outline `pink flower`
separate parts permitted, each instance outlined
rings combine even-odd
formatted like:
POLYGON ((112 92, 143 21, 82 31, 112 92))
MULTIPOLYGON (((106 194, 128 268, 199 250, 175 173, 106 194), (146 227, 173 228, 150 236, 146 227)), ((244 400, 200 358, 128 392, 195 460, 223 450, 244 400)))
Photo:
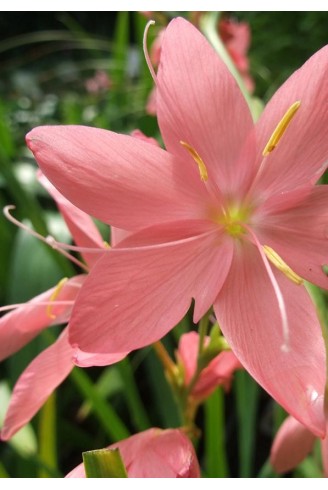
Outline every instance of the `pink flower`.
MULTIPOLYGON (((156 428, 152 428, 107 447, 111 449, 119 448, 121 456, 130 478, 200 478, 200 471, 198 461, 193 447, 187 436, 180 429, 173 429, 163 430, 156 428)), ((84 465, 80 464, 65 477, 70 478, 85 478, 84 465)))
POLYGON ((242 77, 246 87, 251 94, 254 90, 254 81, 249 73, 249 61, 247 56, 250 44, 251 36, 250 28, 247 22, 238 22, 232 19, 221 19, 219 23, 219 30, 220 36, 231 58, 242 77))
MULTIPOLYGON (((69 374, 76 364, 82 367, 107 365, 120 360, 125 357, 126 353, 102 355, 82 351, 77 348, 72 348, 68 341, 66 328, 53 344, 38 355, 26 368, 16 383, 1 432, 1 440, 8 440, 24 425, 33 417, 50 395, 69 374)), ((12 311, 0 319, 0 361, 16 352, 38 335, 42 330, 56 324, 68 323, 74 302, 87 275, 79 275, 69 279, 65 279, 57 286, 39 295, 23 305, 19 305, 12 311)), ((102 238, 91 218, 64 198, 40 172, 39 180, 55 200, 76 242, 82 249, 82 253, 88 265, 92 267, 105 249, 102 238), (89 253, 84 250, 99 248, 99 253, 89 253)))
MULTIPOLYGON (((277 473, 283 473, 291 471, 298 466, 312 450, 316 439, 314 435, 305 427, 292 417, 290 415, 283 423, 277 433, 271 450, 270 461, 273 467, 277 473)), ((321 442, 321 450, 324 473, 325 477, 328 477, 328 437, 326 436, 321 442)))
MULTIPOLYGON (((232 352, 221 352, 208 364, 206 368, 202 370, 201 374, 191 393, 194 399, 201 401, 208 397, 218 386, 222 385, 229 390, 233 372, 237 369, 242 367, 239 361, 232 352)), ((183 369, 184 375, 184 384, 187 386, 193 378, 197 368, 197 362, 199 342, 199 334, 195 332, 190 332, 181 336, 176 356, 183 369)), ((205 347, 208 345, 210 338, 206 336, 205 343, 205 347)))
POLYGON ((202 35, 184 19, 174 19, 166 29, 157 79, 158 93, 158 121, 167 151, 141 140, 99 129, 75 126, 40 127, 27 134, 27 143, 47 177, 68 199, 87 213, 113 225, 130 231, 131 235, 101 257, 88 275, 74 306, 69 327, 70 344, 86 351, 105 353, 125 352, 148 345, 164 336, 187 312, 194 297, 194 321, 198 322, 212 305, 223 333, 236 356, 253 377, 288 411, 317 435, 324 436, 326 430, 323 412, 323 397, 325 385, 325 348, 315 308, 302 282, 301 277, 327 289, 328 280, 321 267, 327 262, 328 188, 314 185, 326 168, 328 150, 326 101, 327 89, 328 47, 323 48, 286 82, 273 97, 255 127, 246 103, 232 76, 202 35))
POLYGON ((107 73, 103 70, 98 70, 93 77, 90 78, 85 81, 85 85, 86 89, 89 93, 95 93, 95 94, 107 91, 112 87, 112 82, 109 77, 107 73))

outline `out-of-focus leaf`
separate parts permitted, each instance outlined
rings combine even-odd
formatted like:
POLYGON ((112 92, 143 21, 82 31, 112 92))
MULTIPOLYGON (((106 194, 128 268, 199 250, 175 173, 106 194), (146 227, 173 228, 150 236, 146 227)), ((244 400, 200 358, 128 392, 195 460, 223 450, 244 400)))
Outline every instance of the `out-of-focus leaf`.
POLYGON ((87 478, 127 478, 127 472, 120 454, 119 449, 102 449, 100 450, 88 451, 83 453, 83 461, 87 478))
MULTIPOLYGON (((31 456, 37 454, 37 440, 34 432, 31 425, 27 424, 8 441, 8 443, 20 456, 25 457, 31 456)), ((9 402, 11 395, 8 385, 3 380, 0 384, 0 424, 2 425, 9 402)))
POLYGON ((130 410, 130 414, 131 418, 134 422, 137 430, 142 431, 150 427, 151 425, 149 419, 138 390, 134 377, 133 368, 132 370, 131 364, 128 358, 126 358, 118 364, 118 368, 122 378, 124 386, 124 395, 127 401, 128 406, 130 410))
POLYGON ((72 380, 86 400, 92 404, 94 414, 109 437, 111 439, 115 442, 119 440, 127 438, 130 434, 124 423, 109 403, 107 403, 95 388, 89 377, 84 370, 76 368, 72 371, 70 376, 72 380))

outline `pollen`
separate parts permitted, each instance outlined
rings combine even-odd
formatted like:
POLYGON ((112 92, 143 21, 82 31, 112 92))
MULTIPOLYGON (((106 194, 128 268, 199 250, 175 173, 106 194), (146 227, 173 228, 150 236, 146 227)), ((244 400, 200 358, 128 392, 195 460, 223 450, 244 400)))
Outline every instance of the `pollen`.
POLYGON ((46 312, 47 316, 51 319, 55 319, 56 317, 57 316, 52 313, 52 309, 53 305, 51 303, 55 301, 60 293, 63 287, 68 280, 68 278, 64 278, 60 280, 54 290, 49 299, 50 304, 47 307, 46 312))
POLYGON ((208 175, 206 167, 204 162, 196 150, 187 143, 183 141, 180 141, 180 143, 190 154, 198 166, 201 180, 205 183, 208 179, 208 175))
POLYGON ((275 251, 270 247, 264 244, 263 249, 267 257, 275 267, 277 267, 280 271, 284 273, 287 278, 298 285, 300 285, 303 283, 303 279, 291 269, 275 251))
POLYGON ((271 136, 263 151, 263 156, 267 156, 275 149, 288 127, 300 106, 302 102, 298 101, 291 105, 278 124, 271 136))

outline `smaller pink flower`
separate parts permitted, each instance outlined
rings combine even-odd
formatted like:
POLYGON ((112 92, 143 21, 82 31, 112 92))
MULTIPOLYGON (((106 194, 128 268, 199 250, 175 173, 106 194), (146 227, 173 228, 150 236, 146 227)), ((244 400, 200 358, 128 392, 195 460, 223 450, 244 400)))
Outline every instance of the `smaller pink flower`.
MULTIPOLYGON (((110 445, 107 449, 113 449, 118 448, 126 468, 129 478, 200 478, 200 473, 199 464, 192 444, 184 432, 179 429, 170 429, 164 430, 157 428, 152 428, 132 436, 117 443, 110 445)), ((84 464, 80 464, 67 475, 66 478, 85 478, 84 464)))
MULTIPOLYGON (((291 416, 288 416, 281 426, 276 435, 271 449, 270 462, 277 473, 285 473, 290 471, 297 467, 305 458, 312 451, 316 438, 307 428, 291 416)), ((321 440, 321 448, 324 476, 328 478, 328 435, 325 438, 321 440)))
POLYGON ((103 70, 98 70, 93 77, 89 78, 85 81, 85 87, 88 92, 96 94, 107 91, 112 87, 112 82, 107 73, 103 70))
POLYGON ((222 19, 219 23, 219 34, 231 58, 242 77, 246 87, 249 92, 252 93, 255 87, 254 81, 249 73, 249 64, 248 53, 251 37, 251 33, 249 25, 247 22, 240 22, 230 19, 222 19))
MULTIPOLYGON (((203 400, 209 396, 217 387, 222 385, 225 389, 229 389, 233 373, 237 369, 242 368, 242 366, 234 354, 230 351, 228 352, 222 352, 215 357, 201 373, 199 378, 191 393, 192 396, 199 401, 203 400)), ((179 343, 178 350, 176 354, 178 361, 183 368, 184 374, 184 384, 187 386, 193 378, 197 368, 197 364, 199 340, 199 334, 195 332, 190 332, 181 336, 179 343)), ((210 338, 206 336, 205 341, 205 347, 209 344, 210 338)))
MULTIPOLYGON (((75 365, 83 367, 108 365, 121 360, 128 353, 120 353, 108 356, 83 351, 68 343, 67 327, 65 328, 57 340, 33 359, 16 382, 0 435, 1 440, 8 440, 24 425, 29 422, 51 394, 70 373, 75 365)), ((54 325, 60 325, 69 321, 73 305, 87 274, 81 274, 68 279, 63 279, 58 285, 39 295, 24 304, 14 305, 13 310, 0 318, 0 360, 3 360, 18 351, 45 329, 54 325)), ((61 195, 42 173, 38 171, 38 178, 40 182, 54 199, 73 237, 76 244, 82 247, 82 255, 88 267, 92 267, 106 250, 101 236, 91 217, 73 205, 61 195), (92 253, 88 250, 97 251, 98 248, 100 253, 92 253)), ((122 230, 117 230, 117 234, 122 234, 122 230)))

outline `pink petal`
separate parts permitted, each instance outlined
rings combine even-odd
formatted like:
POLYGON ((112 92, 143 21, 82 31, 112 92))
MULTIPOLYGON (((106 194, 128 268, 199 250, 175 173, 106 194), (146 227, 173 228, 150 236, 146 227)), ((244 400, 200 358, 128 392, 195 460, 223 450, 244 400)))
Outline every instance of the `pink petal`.
MULTIPOLYGON (((208 310, 225 280, 230 265, 232 250, 231 243, 223 237, 217 229, 210 232, 175 242, 137 248, 114 248, 101 258, 89 275, 85 285, 80 294, 70 322, 70 341, 72 345, 88 352, 108 353, 126 352, 149 344, 164 336, 184 315, 190 306, 191 299, 195 297, 195 308, 194 317, 196 322, 208 310)), ((124 246, 142 241, 144 235, 152 235, 155 242, 163 235, 162 226, 153 228, 136 234, 122 242, 124 246)))
MULTIPOLYGON (((60 193, 41 172, 38 172, 38 180, 54 199, 71 233, 75 243, 80 247, 86 247, 104 249, 104 242, 96 226, 91 217, 76 207, 62 195, 60 193)), ((88 253, 82 252, 81 254, 84 258, 89 266, 92 266, 99 258, 102 254, 88 253)))
POLYGON ((111 227, 111 244, 112 246, 116 246, 118 244, 122 241, 129 236, 130 236, 131 232, 115 227, 111 227))
POLYGON ((306 428, 295 419, 292 417, 288 417, 281 426, 275 437, 271 451, 270 458, 270 462, 277 473, 285 473, 292 470, 298 466, 312 450, 315 440, 315 436, 306 428))
POLYGON ((180 141, 186 142, 196 150, 203 160, 209 173, 209 180, 213 180, 224 193, 246 188, 253 174, 254 168, 254 154, 252 150, 246 158, 239 158, 243 147, 253 129, 253 123, 247 104, 233 77, 224 63, 198 30, 182 18, 178 18, 170 22, 164 34, 161 57, 157 79, 157 114, 162 135, 168 151, 181 156, 197 169, 192 159, 181 145, 180 141))
POLYGON ((64 323, 68 321, 71 313, 73 304, 83 282, 86 276, 80 275, 70 279, 65 283, 52 306, 50 312, 47 305, 43 304, 50 301, 52 295, 56 288, 55 287, 39 295, 23 305, 7 314, 0 319, 0 361, 16 352, 38 335, 41 331, 51 325, 64 323), (72 304, 66 305, 60 305, 55 303, 59 301, 71 301, 72 304))
POLYGON ((323 271, 322 266, 328 264, 328 186, 316 186, 305 196, 306 197, 291 209, 264 215, 258 225, 257 235, 259 236, 261 243, 268 245, 275 250, 292 269, 305 279, 323 288, 328 289, 328 279, 326 275, 323 271))
POLYGON ((289 352, 284 352, 281 348, 284 342, 281 326, 282 322, 273 288, 257 249, 252 244, 244 243, 243 245, 237 244, 230 272, 214 306, 220 326, 229 344, 242 364, 262 387, 291 414, 318 436, 325 436, 325 424, 323 412, 323 395, 325 387, 325 377, 326 367, 324 343, 319 322, 313 305, 304 287, 295 285, 278 270, 273 270, 285 301, 289 325, 290 347, 289 352))
POLYGON ((211 205, 207 191, 194 168, 195 164, 190 164, 149 143, 133 137, 114 133, 106 130, 77 126, 52 126, 33 129, 27 136, 28 146, 33 152, 43 172, 62 194, 79 208, 101 220, 123 229, 134 230, 157 223, 189 218, 201 218, 210 212, 211 205))
POLYGON ((327 101, 328 95, 327 77, 328 73, 328 45, 313 55, 299 70, 295 72, 270 100, 257 124, 257 130, 259 161, 262 159, 261 154, 275 128, 289 107, 296 101, 301 101, 301 105, 288 127, 279 144, 268 157, 262 174, 257 185, 258 194, 265 192, 269 195, 278 193, 318 180, 327 165, 328 147, 327 129, 328 121, 327 101))
POLYGON ((22 426, 28 423, 45 402, 50 395, 67 376, 73 368, 72 355, 72 351, 67 339, 67 330, 66 328, 56 342, 46 349, 33 360, 25 370, 16 383, 1 432, 1 440, 9 440, 22 426))
MULTIPOLYGON (((194 449, 188 437, 179 429, 172 429, 164 430, 152 428, 109 446, 109 449, 119 448, 124 463, 127 469, 129 478, 200 478, 200 469, 194 449)), ((66 477, 69 478, 85 478, 84 466, 81 464, 70 472, 66 477)))
POLYGON ((103 354, 84 352, 77 348, 72 349, 72 359, 75 365, 80 367, 103 366, 107 366, 115 363, 120 361, 128 355, 128 352, 123 353, 111 354, 103 354))
POLYGON ((233 373, 238 369, 242 368, 242 365, 233 353, 234 352, 222 352, 215 358, 211 362, 203 371, 193 390, 193 396, 196 398, 202 399, 207 397, 219 386, 223 385, 226 390, 230 389, 233 373))
POLYGON ((155 138, 146 136, 141 130, 137 129, 136 129, 131 132, 131 136, 132 136, 141 140, 145 142, 147 142, 156 146, 156 147, 160 147, 159 143, 158 142, 155 138))
POLYGON ((199 344, 199 334, 196 332, 188 332, 180 337, 177 354, 177 356, 184 369, 184 381, 186 385, 190 382, 196 370, 197 366, 197 360, 199 344))

